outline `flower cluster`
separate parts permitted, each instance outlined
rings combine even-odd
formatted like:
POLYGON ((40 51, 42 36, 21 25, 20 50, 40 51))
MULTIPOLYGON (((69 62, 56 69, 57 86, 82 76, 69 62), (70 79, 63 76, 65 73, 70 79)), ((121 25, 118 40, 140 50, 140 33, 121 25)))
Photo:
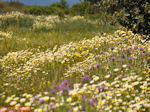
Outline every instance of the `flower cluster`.
MULTIPOLYGON (((65 14, 65 18, 62 20, 64 21, 60 20, 61 19, 57 16, 53 16, 51 15, 47 16, 41 15, 42 16, 37 16, 25 14, 18 12, 10 12, 12 13, 8 13, 4 15, 0 15, 0 20, 15 19, 13 20, 18 21, 19 18, 25 19, 28 18, 32 19, 34 21, 33 25, 33 29, 35 29, 44 28, 49 29, 54 27, 55 23, 64 22, 69 22, 67 21, 73 22, 71 21, 81 20, 86 21, 86 22, 95 24, 96 23, 89 20, 88 21, 82 16, 72 16, 74 17, 66 16, 65 14)), ((0 21, 0 25, 2 24, 0 21)))
POLYGON ((12 33, 8 32, 7 33, 5 32, 0 31, 0 40, 2 40, 8 38, 12 38, 12 33))
POLYGON ((105 34, 93 37, 92 39, 85 39, 78 42, 71 42, 67 44, 56 46, 52 49, 48 49, 45 51, 41 51, 38 49, 23 50, 21 51, 9 53, 5 56, 0 59, 0 65, 1 75, 5 76, 3 80, 3 84, 0 88, 4 92, 0 95, 3 100, 5 100, 5 103, 12 106, 24 106, 31 110, 36 112, 55 111, 69 111, 76 112, 81 111, 118 112, 126 112, 124 111, 133 112, 145 112, 150 110, 150 47, 149 43, 142 43, 141 36, 133 33, 130 31, 122 31, 118 30, 112 35, 107 35, 105 34), (12 94, 14 90, 18 92, 20 91, 26 92, 23 94, 8 96, 12 91, 12 94), (55 87, 51 85, 54 83, 55 87), (60 80, 62 82, 59 84, 60 80))

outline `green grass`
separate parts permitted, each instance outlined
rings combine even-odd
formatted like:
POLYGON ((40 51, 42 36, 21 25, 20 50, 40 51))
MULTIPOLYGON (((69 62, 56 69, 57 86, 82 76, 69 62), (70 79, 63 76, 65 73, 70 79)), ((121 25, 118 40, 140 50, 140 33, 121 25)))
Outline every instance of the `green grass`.
MULTIPOLYGON (((64 22, 60 21, 62 22, 55 23, 54 27, 50 29, 45 28, 33 29, 29 24, 25 25, 24 20, 22 20, 23 22, 23 26, 17 25, 14 28, 9 21, 8 27, 4 25, 4 29, 0 29, 3 31, 6 32, 12 32, 13 34, 11 39, 8 39, 0 40, 0 57, 6 56, 9 52, 14 52, 22 50, 33 49, 38 49, 41 51, 39 52, 45 51, 48 49, 53 49, 54 46, 57 45, 59 46, 71 42, 79 41, 85 39, 89 39, 93 37, 102 33, 106 33, 111 34, 119 28, 119 25, 114 26, 108 25, 101 25, 90 23, 86 23, 88 22, 83 20, 79 20, 64 22)), ((17 79, 11 80, 11 77, 8 77, 9 74, 5 74, 1 68, 0 66, 0 80, 2 80, 0 83, 2 85, 5 83, 9 82, 12 86, 7 87, 3 87, 0 89, 0 93, 4 92, 5 91, 6 92, 6 96, 9 96, 13 94, 19 95, 25 93, 30 93, 34 95, 40 93, 38 92, 43 92, 48 91, 54 87, 64 79, 64 78, 63 74, 68 66, 60 63, 54 62, 52 63, 44 63, 44 65, 39 65, 42 70, 37 72, 38 73, 33 73, 33 71, 31 71, 31 77, 25 78, 21 80, 22 79, 17 79), (43 75, 42 71, 46 71, 48 73, 47 75, 43 75), (20 89, 16 89, 17 87, 13 84, 15 84, 20 87, 22 88, 20 89), (4 74, 6 75, 4 78, 4 74)), ((70 79, 74 82, 78 81, 80 77, 74 77, 70 79)), ((0 105, 4 105, 4 101, 0 101, 0 105)), ((21 60, 18 64, 18 65, 14 63, 12 64, 19 66, 21 62, 22 64, 21 60)))
MULTIPOLYGON (((12 27, 9 23, 10 27, 4 27, 7 28, 2 30, 2 31, 7 32, 12 32, 13 34, 11 39, 0 40, 0 55, 1 57, 6 55, 10 52, 14 52, 22 50, 33 49, 38 49, 41 51, 45 51, 48 49, 52 49, 56 45, 60 46, 61 45, 66 44, 72 41, 75 42, 75 41, 79 41, 83 39, 89 39, 104 32, 110 34, 114 32, 118 27, 119 26, 111 26, 109 25, 105 26, 101 26, 97 24, 87 23, 83 20, 77 20, 73 21, 63 22, 62 21, 55 24, 53 28, 49 29, 46 28, 32 29, 32 27, 17 27, 19 26, 12 27)), ((46 65, 43 69, 43 70, 48 71, 49 76, 45 78, 51 82, 51 88, 61 81, 62 77, 62 73, 63 73, 65 68, 64 65, 62 65, 56 62, 55 66, 50 64, 51 65, 46 65), (50 72, 49 69, 53 69, 50 72)), ((34 85, 36 89, 37 82, 38 82, 40 86, 38 91, 37 89, 35 93, 36 93, 40 90, 41 91, 45 91, 50 89, 48 84, 43 87, 42 88, 41 76, 41 72, 38 72, 36 76, 31 78, 31 82, 34 82, 35 78, 37 80, 33 85, 34 85)), ((24 88, 21 89, 23 90, 18 90, 22 93, 24 92, 28 92, 32 91, 30 87, 30 83, 25 80, 24 80, 22 84, 20 83, 24 88), (27 85, 25 86, 22 85, 27 85)), ((7 91, 8 95, 12 94, 12 88, 10 92, 9 87, 7 91)), ((5 78, 1 75, 4 82, 6 77, 5 78)), ((15 91, 14 90, 13 94, 17 92, 15 91)))
MULTIPOLYGON (((49 29, 44 28, 34 29, 30 28, 32 27, 26 28, 28 27, 9 27, 5 29, 2 29, 3 31, 8 32, 13 32, 13 37, 12 39, 0 40, 0 55, 3 56, 7 54, 8 52, 12 52, 22 50, 35 48, 39 48, 41 50, 45 50, 48 48, 52 48, 56 45, 60 45, 71 42, 72 41, 77 41, 81 40, 85 38, 91 38, 95 36, 100 33, 106 33, 110 34, 117 30, 119 26, 120 25, 113 26, 109 25, 103 26, 95 24, 90 23, 86 23, 86 21, 80 20, 76 20, 72 22, 59 22, 55 24, 53 28, 49 29)), ((24 26, 26 26, 25 24, 24 26)))

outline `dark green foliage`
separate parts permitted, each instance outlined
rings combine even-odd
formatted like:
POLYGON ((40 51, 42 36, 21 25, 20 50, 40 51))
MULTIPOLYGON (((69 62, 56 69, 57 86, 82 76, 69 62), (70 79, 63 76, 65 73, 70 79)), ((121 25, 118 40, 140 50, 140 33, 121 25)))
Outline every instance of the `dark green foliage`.
POLYGON ((53 11, 53 14, 56 14, 57 15, 61 13, 68 14, 69 12, 69 8, 64 6, 60 3, 55 3, 49 6, 53 11))
POLYGON ((70 13, 73 15, 84 15, 85 13, 86 8, 86 4, 83 2, 79 3, 78 3, 72 6, 71 10, 70 8, 70 13))
POLYGON ((67 1, 65 0, 60 0, 59 4, 61 4, 64 8, 68 8, 69 7, 67 1))
POLYGON ((70 14, 75 15, 83 15, 81 16, 91 14, 93 15, 94 14, 98 14, 98 7, 95 6, 89 3, 83 2, 79 2, 81 3, 78 3, 72 6, 70 10, 70 14))
POLYGON ((30 6, 24 10, 25 13, 35 15, 43 15, 41 14, 46 15, 53 13, 52 9, 49 7, 35 6, 30 6))
MULTIPOLYGON (((139 33, 147 35, 150 34, 150 0, 83 0, 86 2, 84 3, 89 3, 95 7, 97 6, 95 4, 99 5, 99 11, 100 15, 103 15, 113 14, 117 15, 118 20, 120 23, 122 25, 136 33, 139 33), (103 11, 103 14, 102 13, 103 11)), ((105 19, 107 19, 106 16, 105 19)))
POLYGON ((34 21, 33 19, 26 17, 20 17, 16 18, 10 17, 11 18, 3 19, 0 20, 1 22, 0 28, 5 29, 9 27, 18 27, 31 28, 33 27, 34 21))
POLYGON ((28 14, 39 15, 48 15, 52 14, 57 15, 62 15, 70 13, 69 12, 69 8, 66 1, 64 0, 60 0, 62 1, 49 5, 51 6, 28 6, 28 8, 26 8, 24 12, 28 14))
POLYGON ((105 1, 103 0, 84 0, 84 2, 89 2, 93 4, 96 4, 102 1, 105 1))
POLYGON ((111 12, 114 13, 114 12, 122 10, 124 17, 119 17, 118 15, 118 19, 121 24, 129 29, 133 30, 135 33, 139 33, 146 34, 146 35, 150 34, 150 0, 114 0, 114 1, 110 8, 111 12))

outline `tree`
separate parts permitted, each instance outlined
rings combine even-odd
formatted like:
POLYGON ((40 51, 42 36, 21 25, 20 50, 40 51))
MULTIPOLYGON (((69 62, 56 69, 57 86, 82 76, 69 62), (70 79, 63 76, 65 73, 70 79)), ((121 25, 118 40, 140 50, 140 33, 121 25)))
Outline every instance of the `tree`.
POLYGON ((146 34, 146 35, 150 34, 150 0, 84 0, 85 2, 89 2, 90 4, 95 5, 95 4, 99 5, 100 9, 107 11, 108 13, 115 14, 119 15, 118 18, 119 23, 129 29, 133 30, 133 32, 138 33, 146 34))
POLYGON ((133 30, 135 33, 139 33, 146 34, 146 35, 150 34, 150 0, 114 0, 114 1, 111 7, 111 11, 113 8, 114 12, 122 10, 124 11, 124 18, 120 18, 118 19, 121 24, 129 29, 133 30))
POLYGON ((63 7, 68 8, 69 7, 67 1, 65 0, 60 0, 60 2, 59 2, 63 7))

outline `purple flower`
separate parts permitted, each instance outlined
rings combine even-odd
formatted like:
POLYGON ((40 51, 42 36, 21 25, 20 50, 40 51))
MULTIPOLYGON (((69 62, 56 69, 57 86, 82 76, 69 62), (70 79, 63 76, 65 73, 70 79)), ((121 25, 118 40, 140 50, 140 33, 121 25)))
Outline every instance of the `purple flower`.
POLYGON ((127 38, 129 37, 124 37, 125 40, 129 39, 127 38))
POLYGON ((98 88, 99 92, 99 93, 106 88, 104 87, 106 86, 103 86, 98 88))
POLYGON ((110 49, 113 50, 116 48, 113 46, 111 46, 110 49))
POLYGON ((60 90, 60 87, 58 86, 56 86, 56 90, 60 90))
POLYGON ((104 50, 103 52, 102 50, 101 54, 105 54, 104 50))
POLYGON ((122 62, 122 57, 120 57, 119 61, 122 62))
POLYGON ((65 86, 68 82, 69 81, 65 79, 61 84, 63 86, 65 86))
POLYGON ((122 75, 121 74, 121 78, 124 78, 126 76, 122 75))
POLYGON ((96 68, 100 66, 99 62, 98 64, 97 62, 94 67, 96 68))
POLYGON ((127 48, 126 51, 128 51, 130 54, 132 51, 132 49, 131 48, 127 48))
POLYGON ((85 111, 85 106, 82 106, 82 111, 85 111))
POLYGON ((100 59, 100 57, 98 56, 93 57, 96 59, 100 59))
POLYGON ((85 102, 86 98, 85 95, 84 97, 83 95, 82 100, 84 100, 85 102))
POLYGON ((99 94, 100 93, 102 89, 101 87, 97 89, 99 90, 99 94))
POLYGON ((70 89, 69 87, 64 87, 63 89, 67 91, 71 90, 70 89))
POLYGON ((71 82, 69 82, 69 87, 73 88, 71 87, 73 87, 73 83, 71 82))
POLYGON ((120 41, 117 43, 118 45, 122 43, 122 41, 120 41))
POLYGON ((54 89, 50 90, 50 94, 51 92, 52 94, 56 92, 56 91, 57 90, 54 89))
POLYGON ((132 57, 127 58, 132 61, 134 58, 132 57))
POLYGON ((142 58, 145 57, 141 54, 137 55, 142 58))
POLYGON ((102 90, 106 89, 105 88, 105 86, 102 86, 102 90))
POLYGON ((139 49, 142 51, 144 51, 144 48, 140 47, 139 49))
POLYGON ((46 100, 42 99, 41 98, 40 103, 45 103, 45 101, 46 100))
POLYGON ((96 99, 91 99, 93 100, 89 100, 88 102, 93 105, 96 103, 96 99))
POLYGON ((149 62, 150 62, 150 58, 145 59, 149 62))
POLYGON ((133 47, 136 49, 138 49, 138 47, 136 46, 133 47))
POLYGON ((109 56, 113 57, 115 55, 113 53, 109 56))
POLYGON ((82 82, 86 80, 90 81, 90 79, 88 75, 84 75, 81 79, 80 81, 82 82))
POLYGON ((54 104, 50 104, 49 108, 50 110, 54 109, 54 104))
POLYGON ((111 59, 113 62, 116 58, 115 57, 111 57, 111 59))
POLYGON ((35 101, 38 99, 35 95, 33 98, 34 102, 35 101))

